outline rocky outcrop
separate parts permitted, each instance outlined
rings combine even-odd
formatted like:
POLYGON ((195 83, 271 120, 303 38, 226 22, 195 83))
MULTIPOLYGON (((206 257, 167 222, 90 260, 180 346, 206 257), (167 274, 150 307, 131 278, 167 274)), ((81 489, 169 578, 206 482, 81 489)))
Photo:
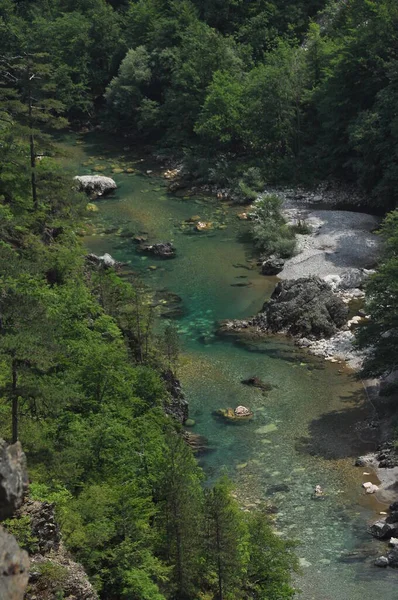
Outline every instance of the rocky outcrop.
POLYGON ((170 396, 164 400, 164 412, 182 424, 188 419, 189 413, 189 405, 183 394, 180 382, 174 375, 170 369, 162 373, 162 377, 165 383, 166 388, 170 396))
MULTIPOLYGON (((28 479, 26 467, 26 459, 19 442, 12 445, 7 444, 4 440, 0 440, 0 521, 12 516, 17 508, 20 507, 27 489, 28 479)), ((20 549, 14 537, 0 526, 0 600, 22 600, 28 583, 29 565, 28 553, 20 549)))
POLYGON ((3 520, 11 516, 22 503, 23 497, 27 490, 28 478, 26 467, 26 457, 19 442, 9 446, 4 440, 0 440, 0 520, 3 520))
POLYGON ((167 259, 173 258, 177 255, 174 247, 171 242, 160 242, 153 244, 141 244, 139 248, 141 252, 147 253, 160 258, 167 259))
POLYGON ((54 508, 54 504, 46 502, 27 500, 16 515, 29 517, 32 536, 37 539, 37 543, 38 551, 42 554, 46 554, 52 551, 57 551, 60 545, 61 539, 60 529, 55 517, 54 508))
POLYGON ((56 520, 53 503, 27 500, 18 512, 17 516, 29 517, 32 537, 36 539, 37 551, 30 557, 31 561, 29 580, 29 589, 26 595, 26 600, 37 600, 42 597, 48 600, 56 600, 61 597, 71 600, 98 600, 98 597, 82 566, 74 561, 64 547, 62 541, 59 526, 56 520))
POLYGON ((27 552, 20 549, 14 537, 8 533, 0 526, 0 596, 1 600, 23 600, 28 582, 29 574, 29 560, 27 552))
POLYGON ((89 581, 82 565, 72 560, 61 544, 59 551, 55 554, 43 555, 39 554, 32 557, 31 562, 31 571, 29 581, 29 589, 24 600, 38 600, 44 598, 47 600, 56 600, 63 598, 70 600, 98 600, 98 596, 92 585, 89 581), (52 577, 47 576, 50 567, 52 577))
POLYGON ((335 296, 327 283, 316 277, 287 281, 278 283, 269 301, 264 304, 263 311, 253 320, 261 329, 276 333, 283 333, 298 337, 311 336, 317 339, 331 336, 347 322, 348 310, 342 300, 335 296))
POLYGON ((102 196, 111 192, 118 188, 114 180, 111 178, 99 175, 86 175, 84 176, 75 176, 74 179, 78 184, 80 190, 86 192, 92 198, 96 198, 102 196))

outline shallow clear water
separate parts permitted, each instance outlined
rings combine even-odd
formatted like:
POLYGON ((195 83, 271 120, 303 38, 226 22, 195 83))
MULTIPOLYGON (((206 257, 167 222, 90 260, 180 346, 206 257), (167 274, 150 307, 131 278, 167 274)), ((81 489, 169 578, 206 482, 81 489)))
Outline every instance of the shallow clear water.
POLYGON ((114 177, 119 186, 116 194, 97 202, 99 213, 93 213, 93 221, 108 233, 95 233, 86 237, 86 245, 95 253, 109 252, 117 259, 130 262, 132 268, 155 290, 166 289, 182 297, 183 315, 175 321, 181 333, 183 357, 180 373, 195 424, 193 431, 205 435, 212 450, 201 461, 211 480, 225 470, 236 480, 238 497, 245 508, 265 500, 278 508, 276 523, 279 534, 299 540, 298 554, 303 567, 297 583, 305 600, 369 600, 377 594, 385 600, 396 598, 397 572, 373 568, 373 560, 383 548, 366 533, 366 526, 383 507, 373 498, 364 496, 360 484, 370 476, 363 476, 363 469, 352 467, 356 455, 374 448, 374 440, 364 438, 356 424, 371 414, 361 384, 340 365, 324 363, 299 351, 289 340, 273 337, 264 342, 221 340, 213 335, 215 320, 248 316, 258 311, 275 284, 274 280, 260 276, 253 265, 250 247, 245 240, 245 225, 237 217, 238 210, 213 199, 173 197, 167 194, 163 179, 145 171, 154 167, 118 150, 111 152, 109 146, 88 135, 81 144, 74 145, 74 137, 67 140, 71 154, 65 161, 79 174, 89 173, 94 168, 114 177), (163 261, 139 255, 131 238, 118 236, 121 232, 147 233, 150 241, 173 241, 177 249, 177 259, 163 261), (211 416, 215 408, 248 405, 255 413, 254 421, 241 425, 226 425, 211 416), (182 222, 195 215, 215 224, 211 233, 195 233, 182 222), (240 380, 255 375, 275 386, 266 394, 243 385, 240 380), (313 501, 310 494, 317 483, 328 493, 324 501, 313 501), (112 168, 143 168, 143 174, 112 174, 112 168))

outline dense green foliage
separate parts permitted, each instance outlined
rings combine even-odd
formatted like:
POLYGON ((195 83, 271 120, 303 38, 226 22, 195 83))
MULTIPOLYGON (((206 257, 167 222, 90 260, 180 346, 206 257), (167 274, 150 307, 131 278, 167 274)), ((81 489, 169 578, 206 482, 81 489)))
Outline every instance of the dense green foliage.
POLYGON ((398 209, 389 214, 384 222, 381 233, 385 241, 385 257, 377 272, 371 279, 367 287, 367 308, 372 318, 368 324, 360 329, 357 337, 359 346, 367 348, 368 355, 364 367, 364 374, 375 376, 395 371, 398 367, 398 209))
MULTIPOLYGON (((0 7, 0 293, 1 435, 23 440, 37 497, 55 500, 67 545, 84 564, 104 599, 291 599, 290 570, 295 563, 289 546, 274 536, 263 514, 242 514, 224 481, 205 493, 202 473, 172 420, 162 412, 167 396, 160 374, 165 369, 177 371, 178 339, 170 326, 158 339, 152 326, 156 317, 148 290, 122 281, 115 272, 87 265, 76 233, 87 201, 73 190, 53 157, 50 131, 69 122, 77 127, 98 125, 138 143, 152 145, 183 160, 192 177, 236 188, 243 200, 252 201, 267 183, 312 182, 331 177, 356 185, 380 211, 396 206, 398 184, 398 5, 396 0, 162 0, 2 0, 0 7)), ((397 214, 392 212, 382 231, 387 243, 385 262, 368 287, 372 322, 360 331, 359 342, 372 347, 365 369, 374 375, 397 367, 397 214)), ((279 199, 268 195, 256 206, 253 233, 260 250, 288 257, 294 250, 293 234, 281 216, 279 199)), ((14 529, 30 544, 24 523, 13 524, 14 529)))
POLYGON ((136 140, 153 143, 185 158, 193 173, 223 183, 236 184, 248 168, 255 166, 261 170, 263 181, 312 181, 332 177, 356 184, 375 205, 393 208, 397 197, 397 128, 396 119, 398 58, 397 51, 398 9, 396 0, 302 0, 298 2, 227 0, 126 0, 119 2, 100 0, 17 2, 4 0, 0 9, 1 55, 5 60, 18 54, 20 63, 39 53, 48 53, 52 87, 46 86, 46 94, 53 90, 52 101, 62 105, 71 121, 79 123, 100 122, 106 127, 136 140))
MULTIPOLYGON (((205 491, 203 473, 181 433, 181 425, 165 414, 164 407, 170 400, 161 374, 175 372, 178 365, 178 340, 175 329, 168 325, 160 335, 153 326, 156 315, 151 293, 138 281, 123 281, 115 270, 87 261, 77 233, 87 212, 87 196, 74 190, 71 178, 57 165, 46 127, 59 123, 60 103, 46 101, 54 92, 54 87, 45 83, 46 70, 36 54, 22 59, 29 62, 24 72, 41 77, 31 101, 26 102, 25 86, 18 76, 10 86, 6 76, 3 81, 0 129, 0 147, 2 161, 0 203, 0 435, 9 440, 21 440, 28 459, 32 498, 54 502, 66 546, 85 567, 102 598, 118 600, 219 599, 252 598, 252 590, 258 587, 256 570, 250 575, 251 551, 255 552, 258 568, 268 575, 258 597, 276 600, 292 598, 291 572, 297 565, 291 546, 275 537, 265 512, 247 516, 232 497, 227 484, 221 483, 209 492, 205 491), (225 539, 219 551, 224 566, 221 592, 218 555, 213 552, 214 535, 225 539), (40 119, 34 118, 41 92, 45 92, 40 119), (261 551, 254 519, 262 521, 261 551), (275 557, 275 563, 268 565, 270 554, 275 557), (217 507, 209 500, 217 497, 217 507)), ((47 585, 61 594, 67 571, 50 560, 40 565, 40 594, 47 585)), ((37 550, 37 540, 32 534, 29 517, 10 519, 6 525, 30 552, 37 550)))
POLYGON ((252 233, 256 244, 260 251, 265 252, 266 255, 276 254, 284 258, 287 258, 293 255, 296 244, 295 240, 294 229, 288 225, 282 214, 282 202, 281 198, 274 194, 268 194, 260 197, 256 202, 250 216, 253 222, 252 229, 252 233))

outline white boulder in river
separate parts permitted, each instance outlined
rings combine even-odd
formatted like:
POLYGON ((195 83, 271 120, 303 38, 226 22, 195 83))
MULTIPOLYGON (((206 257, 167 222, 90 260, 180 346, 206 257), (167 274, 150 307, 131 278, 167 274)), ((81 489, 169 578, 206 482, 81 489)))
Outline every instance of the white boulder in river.
POLYGON ((114 190, 118 187, 115 182, 112 178, 99 175, 85 175, 83 176, 75 176, 74 180, 79 182, 80 190, 84 191, 89 194, 95 195, 96 197, 101 196, 114 190))

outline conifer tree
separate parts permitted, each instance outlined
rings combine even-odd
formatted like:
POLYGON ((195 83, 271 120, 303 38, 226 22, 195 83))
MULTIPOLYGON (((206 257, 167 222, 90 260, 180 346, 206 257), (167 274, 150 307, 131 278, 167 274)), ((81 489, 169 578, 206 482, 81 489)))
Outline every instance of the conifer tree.
POLYGON ((50 140, 42 130, 64 128, 68 121, 61 116, 63 109, 63 104, 54 98, 55 86, 52 80, 52 67, 47 54, 43 53, 30 54, 24 51, 20 56, 0 56, 0 98, 3 107, 3 111, 7 112, 14 125, 15 136, 29 141, 29 153, 31 192, 33 206, 36 211, 39 206, 37 167, 38 159, 40 152, 50 140))
POLYGON ((206 494, 207 540, 207 558, 209 567, 215 576, 216 600, 237 600, 244 597, 243 590, 243 584, 247 570, 248 556, 248 534, 243 515, 237 503, 231 495, 231 486, 227 479, 222 479, 206 494))

